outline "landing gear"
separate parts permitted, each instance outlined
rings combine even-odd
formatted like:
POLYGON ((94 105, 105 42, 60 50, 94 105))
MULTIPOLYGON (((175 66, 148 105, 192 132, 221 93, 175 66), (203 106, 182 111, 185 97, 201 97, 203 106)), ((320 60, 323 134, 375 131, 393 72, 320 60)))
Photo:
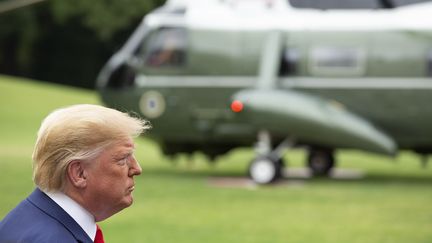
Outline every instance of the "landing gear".
MULTIPOLYGON (((284 166, 283 156, 285 151, 292 147, 294 144, 294 140, 288 137, 275 147, 272 147, 270 135, 267 131, 262 131, 258 133, 258 141, 256 144, 255 148, 257 155, 255 159, 253 159, 249 166, 249 176, 256 184, 268 184, 276 181, 283 176, 284 166)), ((320 147, 310 147, 307 161, 307 165, 314 176, 328 176, 335 164, 335 162, 332 149, 320 147)))
POLYGON ((261 184, 267 184, 275 181, 282 177, 283 169, 284 166, 282 158, 277 160, 268 156, 261 156, 263 157, 258 157, 252 161, 249 167, 249 175, 256 183, 261 184))
POLYGON ((284 150, 292 146, 292 142, 290 139, 286 139, 273 149, 269 133, 266 131, 261 131, 258 135, 258 141, 255 147, 257 154, 256 158, 250 163, 249 170, 249 176, 255 183, 260 184, 266 184, 271 183, 276 181, 283 176, 284 161, 282 160, 284 150))
POLYGON ((330 173, 331 169, 334 167, 335 161, 334 163, 333 151, 329 149, 316 148, 312 148, 309 150, 308 161, 307 159, 307 164, 311 171, 314 176, 326 176, 330 173))

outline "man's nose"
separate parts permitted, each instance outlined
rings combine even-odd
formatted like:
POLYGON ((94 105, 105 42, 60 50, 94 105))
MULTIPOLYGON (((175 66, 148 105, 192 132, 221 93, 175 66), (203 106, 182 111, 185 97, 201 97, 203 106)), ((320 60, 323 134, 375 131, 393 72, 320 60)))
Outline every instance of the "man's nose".
POLYGON ((142 173, 142 169, 138 162, 133 155, 130 162, 129 175, 131 177, 136 175, 140 175, 142 173))

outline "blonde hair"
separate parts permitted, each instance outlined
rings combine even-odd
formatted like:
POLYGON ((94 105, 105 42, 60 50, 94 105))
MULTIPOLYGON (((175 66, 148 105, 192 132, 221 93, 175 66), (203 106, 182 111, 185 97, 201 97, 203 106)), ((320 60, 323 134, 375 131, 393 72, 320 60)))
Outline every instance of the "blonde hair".
POLYGON ((63 190, 64 186, 64 179, 67 167, 71 161, 77 160, 88 161, 94 159, 99 156, 103 149, 119 140, 130 137, 137 137, 146 130, 150 128, 149 123, 141 118, 134 117, 116 110, 97 105, 81 104, 83 105, 76 105, 56 110, 51 113, 44 119, 38 132, 37 138, 32 157, 33 159, 33 179, 36 185, 43 190, 48 191, 63 190))

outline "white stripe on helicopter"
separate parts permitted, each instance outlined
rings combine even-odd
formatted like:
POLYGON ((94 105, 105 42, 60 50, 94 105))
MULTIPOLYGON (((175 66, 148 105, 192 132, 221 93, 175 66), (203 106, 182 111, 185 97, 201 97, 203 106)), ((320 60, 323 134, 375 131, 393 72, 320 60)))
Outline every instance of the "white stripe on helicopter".
MULTIPOLYGON (((279 85, 284 88, 306 88, 313 89, 317 88, 338 89, 432 89, 432 78, 385 78, 379 77, 363 78, 325 78, 303 77, 293 77, 291 78, 282 78, 278 79, 276 86, 279 85)), ((233 88, 252 88, 256 86, 258 79, 256 76, 197 76, 150 76, 137 76, 136 83, 138 87, 175 87, 200 88, 204 87, 233 88)))

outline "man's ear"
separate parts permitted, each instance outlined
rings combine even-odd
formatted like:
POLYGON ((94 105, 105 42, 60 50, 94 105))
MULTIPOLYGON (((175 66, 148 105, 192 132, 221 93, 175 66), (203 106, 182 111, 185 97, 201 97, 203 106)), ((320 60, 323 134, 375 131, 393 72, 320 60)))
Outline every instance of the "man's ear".
POLYGON ((85 188, 87 184, 87 174, 85 168, 85 166, 82 161, 78 160, 73 160, 75 161, 70 162, 67 168, 67 175, 70 181, 71 185, 72 185, 79 188, 85 188))

